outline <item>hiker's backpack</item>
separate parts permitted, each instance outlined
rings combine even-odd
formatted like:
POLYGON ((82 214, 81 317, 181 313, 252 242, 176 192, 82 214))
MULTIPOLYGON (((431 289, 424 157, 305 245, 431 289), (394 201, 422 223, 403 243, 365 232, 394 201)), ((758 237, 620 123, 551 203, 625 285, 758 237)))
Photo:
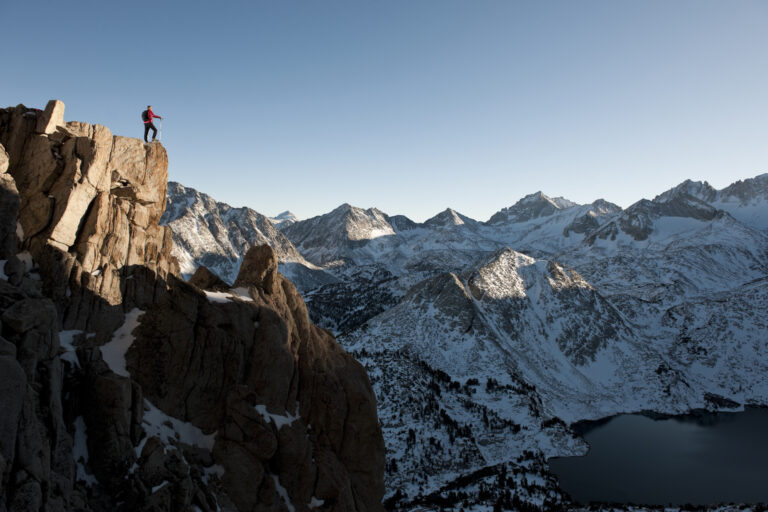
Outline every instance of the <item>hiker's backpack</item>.
POLYGON ((148 110, 146 110, 142 112, 141 117, 142 115, 142 120, 143 122, 147 122, 150 120, 149 117, 148 110))

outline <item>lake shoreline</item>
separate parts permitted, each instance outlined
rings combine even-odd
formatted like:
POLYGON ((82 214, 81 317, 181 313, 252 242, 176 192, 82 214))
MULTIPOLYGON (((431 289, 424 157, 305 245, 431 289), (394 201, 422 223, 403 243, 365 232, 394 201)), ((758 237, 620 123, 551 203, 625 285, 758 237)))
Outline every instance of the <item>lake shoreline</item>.
POLYGON ((696 408, 682 414, 670 414, 647 411, 617 414, 595 420, 580 420, 568 426, 589 447, 586 454, 578 456, 552 457, 546 460, 551 473, 557 477, 559 489, 576 504, 614 507, 618 504, 662 509, 668 506, 679 508, 691 504, 702 509, 715 510, 724 506, 764 507, 768 500, 763 486, 745 483, 756 478, 764 480, 765 466, 745 455, 745 450, 759 452, 763 462, 768 456, 768 444, 760 437, 766 428, 768 406, 760 404, 747 404, 738 408, 716 409, 696 408))
POLYGON ((578 420, 568 424, 568 428, 574 432, 581 438, 588 432, 607 423, 618 416, 634 414, 643 416, 651 419, 655 421, 660 421, 672 419, 683 421, 689 420, 694 421, 699 421, 704 418, 711 415, 726 414, 737 414, 750 409, 768 409, 768 405, 764 404, 739 404, 737 408, 720 408, 716 409, 698 408, 690 409, 686 412, 682 413, 666 413, 650 410, 646 410, 622 412, 614 414, 598 419, 592 419, 578 420))

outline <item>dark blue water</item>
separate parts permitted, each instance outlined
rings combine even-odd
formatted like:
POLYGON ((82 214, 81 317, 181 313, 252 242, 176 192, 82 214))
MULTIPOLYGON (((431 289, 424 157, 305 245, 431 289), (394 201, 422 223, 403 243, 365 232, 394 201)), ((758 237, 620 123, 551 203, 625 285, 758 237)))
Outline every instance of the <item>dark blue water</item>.
POLYGON ((768 503, 768 409, 749 408, 743 413, 710 413, 657 420, 641 415, 621 415, 586 430, 584 436, 590 447, 589 453, 582 457, 555 458, 549 461, 552 472, 559 477, 561 486, 575 501, 586 504, 592 501, 658 505, 669 504, 768 503))

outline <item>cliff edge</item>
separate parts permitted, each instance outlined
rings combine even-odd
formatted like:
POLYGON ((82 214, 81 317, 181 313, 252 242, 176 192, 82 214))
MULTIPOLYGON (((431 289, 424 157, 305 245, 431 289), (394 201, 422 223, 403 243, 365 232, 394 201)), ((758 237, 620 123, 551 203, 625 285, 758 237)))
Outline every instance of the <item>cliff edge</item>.
POLYGON ((0 412, 0 511, 119 510, 289 510, 382 511, 384 448, 373 392, 364 369, 340 348, 330 333, 310 323, 305 305, 292 283, 278 273, 276 255, 267 245, 249 249, 233 290, 202 269, 188 284, 180 278, 169 229, 157 224, 165 209, 168 157, 162 145, 114 135, 105 126, 63 121, 64 104, 51 100, 44 111, 19 106, 0 110, 0 412))

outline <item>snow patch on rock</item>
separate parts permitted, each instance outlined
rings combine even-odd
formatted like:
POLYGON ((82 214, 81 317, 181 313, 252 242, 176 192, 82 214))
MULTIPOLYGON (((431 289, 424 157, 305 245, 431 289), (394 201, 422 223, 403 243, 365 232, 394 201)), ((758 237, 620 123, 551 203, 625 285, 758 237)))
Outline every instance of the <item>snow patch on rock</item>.
MULTIPOLYGON (((156 437, 165 444, 170 445, 177 442, 211 451, 215 443, 217 432, 206 434, 200 429, 192 424, 173 417, 162 411, 148 400, 144 399, 145 409, 142 422, 146 435, 137 449, 137 456, 141 454, 141 449, 149 437, 156 437)), ((213 470, 214 473, 219 470, 213 470)))
POLYGON ((289 426, 295 421, 299 419, 298 410, 294 416, 287 413, 284 415, 273 414, 268 412, 266 405, 260 404, 254 406, 255 410, 259 413, 266 422, 272 422, 278 430, 285 426, 289 426))
POLYGON ((76 348, 73 344, 74 337, 83 333, 83 330, 67 330, 59 332, 59 337, 60 345, 63 351, 60 355, 61 359, 70 363, 73 367, 80 368, 80 364, 76 352, 76 348))
POLYGON ((295 508, 291 501, 286 489, 281 485, 279 479, 277 475, 272 475, 277 492, 284 502, 289 512, 295 512, 295 508))
POLYGON ((88 471, 87 466, 89 459, 89 454, 87 444, 87 430, 83 416, 78 416, 74 422, 74 441, 73 454, 76 465, 77 480, 85 482, 88 486, 96 485, 99 481, 88 471))
POLYGON ((125 355, 135 340, 133 332, 139 324, 139 320, 144 311, 136 308, 126 314, 124 324, 116 330, 111 340, 100 348, 104 360, 112 371, 116 374, 126 377, 130 377, 130 373, 127 371, 125 355))

